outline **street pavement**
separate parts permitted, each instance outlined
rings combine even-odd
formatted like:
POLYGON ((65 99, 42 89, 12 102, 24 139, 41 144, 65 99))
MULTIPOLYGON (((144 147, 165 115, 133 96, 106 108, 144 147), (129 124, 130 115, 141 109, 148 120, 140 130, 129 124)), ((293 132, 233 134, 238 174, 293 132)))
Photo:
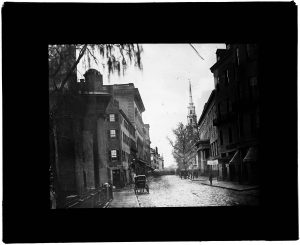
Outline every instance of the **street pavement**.
POLYGON ((149 185, 150 193, 143 193, 135 195, 132 187, 120 191, 114 192, 114 200, 109 204, 108 208, 129 207, 186 207, 209 206, 225 206, 248 205, 259 205, 258 197, 259 193, 259 189, 250 189, 246 186, 239 190, 227 189, 231 187, 238 188, 232 184, 226 189, 226 183, 218 182, 214 179, 213 186, 208 185, 205 179, 199 181, 195 180, 193 181, 189 179, 182 179, 178 176, 172 175, 167 175, 153 178, 149 181, 149 185))

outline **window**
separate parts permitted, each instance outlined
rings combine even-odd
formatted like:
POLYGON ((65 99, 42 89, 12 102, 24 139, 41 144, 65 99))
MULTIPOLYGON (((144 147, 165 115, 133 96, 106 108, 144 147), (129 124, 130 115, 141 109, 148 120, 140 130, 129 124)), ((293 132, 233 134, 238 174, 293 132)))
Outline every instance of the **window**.
POLYGON ((223 145, 223 136, 222 131, 221 129, 219 133, 220 135, 220 145, 223 145))
POLYGON ((259 110, 257 110, 256 113, 256 128, 259 128, 260 123, 259 116, 259 110))
POLYGON ((228 68, 226 71, 227 81, 228 85, 230 82, 230 74, 231 72, 228 68))
POLYGON ((239 120, 240 128, 240 136, 243 137, 244 135, 243 119, 243 114, 241 114, 240 117, 240 122, 239 120))
POLYGON ((115 114, 109 114, 109 121, 111 122, 115 122, 116 121, 115 118, 115 114))
POLYGON ((192 119, 190 119, 190 123, 192 124, 192 119))
POLYGON ((117 150, 111 150, 111 158, 113 159, 117 159, 117 150))
POLYGON ((221 117, 221 102, 219 102, 218 105, 218 116, 221 117))
POLYGON ((249 59, 253 58, 253 57, 256 53, 256 44, 248 44, 246 45, 247 55, 249 59))
POLYGON ((232 143, 232 132, 231 128, 228 129, 229 139, 229 143, 232 143))
POLYGON ((193 112, 194 111, 190 110, 190 114, 193 114, 193 112))
POLYGON ((240 58, 239 49, 238 47, 236 50, 236 56, 237 64, 239 67, 240 62, 240 58))
POLYGON ((232 104, 229 98, 227 98, 227 111, 228 113, 232 111, 232 104))
POLYGON ((251 114, 250 118, 251 126, 251 134, 254 135, 255 135, 256 131, 256 124, 257 126, 256 122, 257 124, 256 119, 256 115, 255 114, 251 114))
POLYGON ((225 72, 224 77, 225 83, 226 85, 229 84, 229 74, 228 76, 229 72, 228 74, 228 68, 225 72))
POLYGON ((251 77, 249 80, 249 95, 250 99, 256 98, 258 96, 257 81, 257 77, 251 77))
POLYGON ((116 138, 116 130, 110 130, 110 138, 116 138))
POLYGON ((126 154, 122 149, 122 160, 125 161, 126 161, 126 154))

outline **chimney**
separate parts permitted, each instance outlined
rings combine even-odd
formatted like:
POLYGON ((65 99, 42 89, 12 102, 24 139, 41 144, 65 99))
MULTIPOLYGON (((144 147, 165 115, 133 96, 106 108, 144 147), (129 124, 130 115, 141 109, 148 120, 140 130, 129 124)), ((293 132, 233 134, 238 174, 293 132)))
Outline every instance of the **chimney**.
POLYGON ((156 146, 156 154, 158 154, 158 148, 156 146))
POLYGON ((84 75, 86 83, 85 86, 87 87, 87 91, 90 92, 99 92, 102 90, 103 86, 103 79, 102 74, 98 71, 94 69, 89 69, 84 75))

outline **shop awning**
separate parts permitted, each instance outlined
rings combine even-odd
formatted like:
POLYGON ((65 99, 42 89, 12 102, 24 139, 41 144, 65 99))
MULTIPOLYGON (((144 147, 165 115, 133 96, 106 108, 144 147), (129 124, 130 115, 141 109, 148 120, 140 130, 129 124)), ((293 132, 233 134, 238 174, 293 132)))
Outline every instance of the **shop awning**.
POLYGON ((218 158, 219 163, 229 163, 229 162, 231 159, 231 157, 229 156, 224 157, 218 158))
POLYGON ((250 147, 244 159, 242 160, 245 162, 255 162, 257 159, 257 148, 255 147, 250 147))
POLYGON ((229 162, 229 164, 240 164, 242 160, 240 151, 238 149, 232 158, 229 162))
POLYGON ((137 162, 147 165, 147 162, 143 160, 138 158, 137 161, 137 162))

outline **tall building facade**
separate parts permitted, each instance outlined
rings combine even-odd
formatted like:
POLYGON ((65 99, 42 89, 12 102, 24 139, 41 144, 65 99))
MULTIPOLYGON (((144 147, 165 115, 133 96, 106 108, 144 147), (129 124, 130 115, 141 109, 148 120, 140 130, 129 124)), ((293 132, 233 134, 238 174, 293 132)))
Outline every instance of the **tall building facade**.
POLYGON ((258 46, 255 44, 226 44, 226 49, 218 49, 216 53, 217 57, 217 61, 211 68, 211 72, 213 73, 216 93, 215 97, 216 113, 216 117, 212 124, 217 127, 218 135, 218 158, 222 164, 222 169, 223 177, 232 181, 247 182, 257 182, 258 178, 258 156, 259 142, 258 138, 259 124, 259 92, 258 85, 259 81, 258 58, 258 46))
POLYGON ((111 180, 114 186, 118 187, 122 187, 130 182, 131 170, 129 167, 131 162, 131 143, 130 139, 134 139, 135 143, 135 129, 126 115, 120 108, 119 101, 112 99, 106 110, 106 115, 107 145, 108 163, 111 173, 110 171, 111 180))
POLYGON ((213 121, 216 117, 215 96, 215 90, 213 90, 210 95, 209 99, 205 104, 201 115, 198 122, 198 130, 200 139, 197 143, 197 161, 199 168, 200 175, 208 175, 211 170, 216 173, 214 175, 218 174, 218 166, 212 166, 210 170, 208 164, 207 166, 207 161, 216 159, 219 154, 218 144, 218 140, 217 127, 213 125, 213 121))
POLYGON ((126 115, 129 121, 135 130, 135 138, 128 136, 130 139, 130 146, 132 151, 135 151, 131 153, 136 157, 133 157, 129 166, 130 171, 128 172, 133 171, 137 174, 146 174, 147 170, 150 166, 150 136, 149 132, 150 124, 144 124, 142 117, 142 114, 145 110, 145 108, 138 89, 134 87, 133 83, 128 84, 124 84, 106 85, 107 87, 111 87, 112 93, 113 98, 118 101, 119 105, 119 109, 126 115))

